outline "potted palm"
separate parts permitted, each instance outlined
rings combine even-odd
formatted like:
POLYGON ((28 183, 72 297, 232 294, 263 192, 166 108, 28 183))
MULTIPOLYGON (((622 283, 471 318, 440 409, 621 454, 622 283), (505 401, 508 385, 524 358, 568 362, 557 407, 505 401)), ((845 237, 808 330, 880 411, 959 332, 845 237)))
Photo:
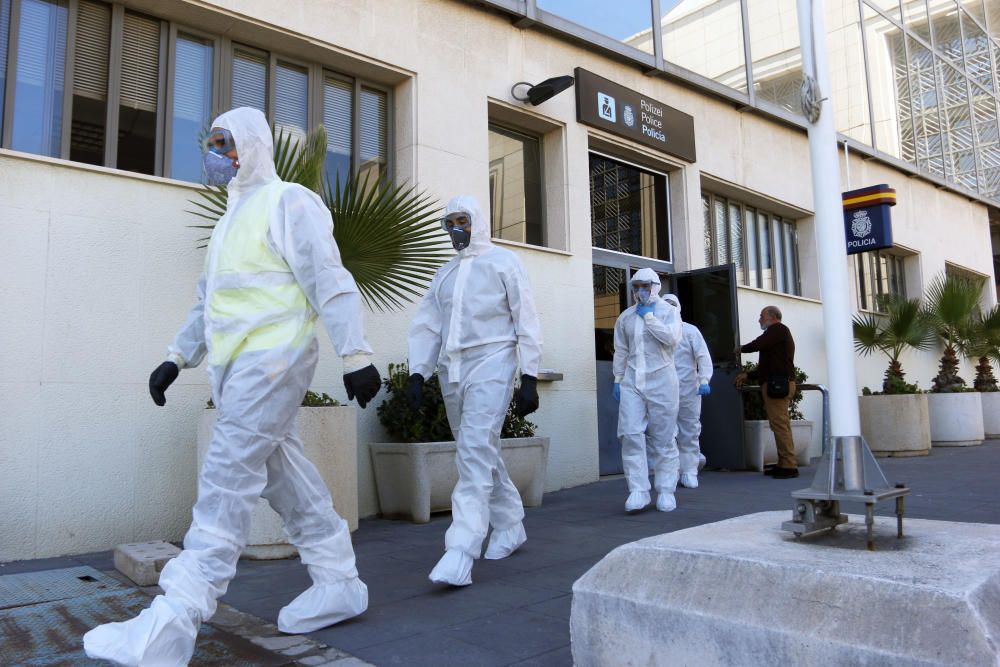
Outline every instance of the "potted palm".
MULTIPOLYGON (((768 423, 762 396, 759 391, 747 391, 742 394, 744 410, 744 437, 747 465, 750 470, 763 471, 766 464, 777 464, 777 450, 774 435, 768 423)), ((795 452, 798 465, 804 466, 810 463, 809 448, 812 438, 814 422, 805 419, 799 407, 804 394, 797 388, 790 404, 791 427, 795 452)), ((808 376, 799 368, 795 366, 795 382, 798 388, 808 380, 808 376)), ((743 371, 749 373, 758 367, 754 362, 746 362, 743 366, 743 371)))
POLYGON ((985 314, 979 314, 972 328, 968 353, 977 363, 973 388, 981 395, 985 438, 1000 438, 1000 388, 992 370, 991 360, 1000 362, 1000 306, 995 306, 985 314))
POLYGON ((934 344, 935 336, 929 318, 921 306, 920 299, 908 299, 898 296, 882 298, 883 314, 863 313, 855 316, 853 320, 855 347, 860 354, 867 356, 877 351, 889 356, 889 364, 885 372, 881 392, 871 392, 866 388, 859 400, 862 433, 874 454, 888 456, 912 456, 930 454, 931 438, 927 396, 915 384, 907 383, 899 358, 906 349, 927 350, 934 344))
MULTIPOLYGON (((275 163, 278 176, 286 181, 301 184, 317 192, 329 209, 334 222, 333 234, 340 251, 342 262, 352 274, 368 307, 380 311, 399 310, 425 290, 438 267, 451 256, 436 224, 441 210, 437 202, 411 186, 396 186, 388 178, 350 177, 330 179, 323 171, 327 142, 326 130, 321 125, 300 142, 281 132, 275 139, 275 163)), ((333 495, 335 509, 355 530, 358 516, 357 467, 357 415, 354 406, 340 406, 334 400, 309 393, 296 421, 308 456, 316 465, 333 495)), ((294 555, 294 549, 288 545, 278 516, 261 499, 255 511, 246 556, 253 558, 279 558, 294 555)), ((199 191, 192 213, 207 221, 194 227, 211 230, 226 210, 226 187, 210 186, 199 191)), ((216 417, 215 410, 206 410, 199 426, 199 450, 207 447, 216 417)))
MULTIPOLYGON (((456 449, 436 373, 425 381, 421 407, 415 411, 407 403, 405 392, 409 372, 407 364, 389 364, 389 377, 385 379, 386 398, 377 410, 380 421, 395 443, 372 443, 370 447, 381 516, 407 518, 417 523, 428 523, 432 512, 450 510, 450 495, 459 478, 455 461, 456 449)), ((549 437, 535 437, 535 424, 514 414, 512 401, 501 431, 501 455, 511 479, 520 493, 525 507, 539 506, 542 502, 548 457, 549 437)))
POLYGON ((982 401, 979 393, 968 387, 958 372, 959 352, 968 353, 971 332, 974 328, 982 286, 971 280, 953 275, 938 276, 928 287, 925 298, 926 312, 935 333, 944 348, 937 375, 934 379, 928 398, 928 402, 932 443, 936 446, 967 446, 981 444, 984 438, 982 401))

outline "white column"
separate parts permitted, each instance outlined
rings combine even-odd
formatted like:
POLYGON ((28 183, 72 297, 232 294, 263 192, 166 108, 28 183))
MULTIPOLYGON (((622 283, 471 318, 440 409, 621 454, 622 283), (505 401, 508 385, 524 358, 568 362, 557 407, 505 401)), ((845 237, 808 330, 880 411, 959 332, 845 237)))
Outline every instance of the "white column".
POLYGON ((831 436, 860 436, 851 309, 849 299, 851 285, 848 268, 843 220, 838 154, 833 107, 829 98, 831 92, 822 1, 797 0, 803 72, 816 77, 822 97, 821 112, 817 122, 808 126, 815 214, 815 232, 824 323, 824 331, 830 400, 831 436))

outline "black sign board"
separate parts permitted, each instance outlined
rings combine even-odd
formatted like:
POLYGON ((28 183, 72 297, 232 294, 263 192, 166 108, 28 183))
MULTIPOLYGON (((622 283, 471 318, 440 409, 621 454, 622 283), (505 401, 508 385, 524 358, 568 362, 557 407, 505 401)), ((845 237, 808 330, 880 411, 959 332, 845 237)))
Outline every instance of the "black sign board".
POLYGON ((691 162, 696 162, 695 142, 693 117, 633 90, 629 89, 581 68, 575 68, 578 121, 636 141, 648 146, 691 162))

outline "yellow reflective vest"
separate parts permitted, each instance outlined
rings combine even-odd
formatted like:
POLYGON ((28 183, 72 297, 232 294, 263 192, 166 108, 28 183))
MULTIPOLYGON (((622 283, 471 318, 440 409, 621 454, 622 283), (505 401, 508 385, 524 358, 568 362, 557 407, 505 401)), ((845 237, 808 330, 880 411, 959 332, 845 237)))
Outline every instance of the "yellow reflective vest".
POLYGON ((268 240, 271 213, 277 209, 281 195, 290 184, 278 180, 260 188, 245 201, 224 224, 217 225, 210 240, 205 262, 206 290, 205 318, 209 363, 216 366, 225 366, 243 353, 279 348, 300 349, 312 340, 317 316, 285 260, 271 249, 268 240))

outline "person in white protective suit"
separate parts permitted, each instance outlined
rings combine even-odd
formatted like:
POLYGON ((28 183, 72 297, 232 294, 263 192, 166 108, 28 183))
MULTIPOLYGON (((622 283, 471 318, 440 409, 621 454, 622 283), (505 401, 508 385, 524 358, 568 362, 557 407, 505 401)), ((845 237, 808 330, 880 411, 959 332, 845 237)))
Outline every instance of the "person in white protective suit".
POLYGON ((627 512, 638 512, 650 503, 647 455, 648 446, 653 464, 658 510, 666 512, 676 508, 675 492, 678 479, 678 451, 673 439, 678 411, 678 381, 674 363, 674 352, 682 336, 679 308, 659 298, 660 280, 652 269, 644 268, 634 273, 631 282, 635 303, 620 314, 614 328, 615 353, 613 359, 614 397, 619 403, 618 435, 621 441, 623 466, 630 493, 625 506, 627 512))
MULTIPOLYGON (((711 394, 710 383, 713 372, 712 360, 705 340, 698 328, 687 322, 682 322, 682 338, 675 352, 674 359, 679 385, 679 406, 675 439, 679 457, 680 485, 693 489, 698 487, 698 472, 705 460, 700 451, 701 415, 702 397, 711 394)), ((667 302, 675 306, 681 312, 679 300, 674 294, 668 294, 661 297, 667 302)))
POLYGON ((252 508, 262 495, 281 516, 290 540, 308 569, 313 585, 280 611, 277 624, 283 632, 304 633, 359 615, 367 608, 367 587, 358 577, 347 523, 335 513, 330 495, 314 465, 306 458, 295 425, 296 412, 311 382, 318 358, 315 323, 319 316, 343 361, 346 393, 363 407, 377 394, 381 382, 362 328, 362 303, 355 281, 343 266, 333 237, 331 215, 318 195, 301 186, 281 181, 274 170, 272 133, 262 112, 241 107, 216 118, 210 137, 213 153, 209 176, 228 183, 228 208, 213 230, 195 304, 168 351, 167 359, 150 377, 150 391, 157 405, 165 405, 164 392, 183 368, 196 367, 207 355, 211 392, 219 414, 198 480, 198 495, 183 551, 165 566, 158 581, 164 592, 134 620, 98 626, 84 636, 86 655, 125 665, 185 666, 192 656, 199 625, 215 614, 217 598, 226 592, 247 536, 252 508))
POLYGON ((434 582, 462 586, 472 584, 471 571, 475 559, 479 558, 489 525, 494 528, 484 557, 496 560, 510 555, 526 541, 521 496, 510 479, 500 455, 500 433, 510 403, 516 369, 520 363, 521 383, 514 398, 516 414, 523 416, 538 409, 537 376, 541 352, 540 328, 527 275, 515 253, 491 244, 489 224, 474 197, 459 196, 448 203, 443 224, 458 254, 438 270, 411 324, 408 355, 411 374, 406 391, 411 407, 419 408, 424 380, 437 368, 449 422, 457 444, 456 461, 460 478, 452 494, 452 523, 445 536, 445 553, 428 577, 434 582))

